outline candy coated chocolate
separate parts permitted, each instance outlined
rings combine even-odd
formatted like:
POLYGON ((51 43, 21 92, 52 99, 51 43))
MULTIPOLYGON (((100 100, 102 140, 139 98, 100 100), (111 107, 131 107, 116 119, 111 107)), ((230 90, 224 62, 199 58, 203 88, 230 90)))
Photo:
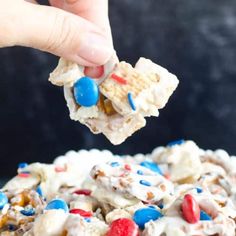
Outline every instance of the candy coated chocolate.
POLYGON ((187 222, 192 224, 197 223, 200 219, 200 209, 198 204, 192 195, 188 194, 187 193, 184 197, 181 207, 182 209, 182 213, 183 217, 187 222))
POLYGON ((20 163, 18 164, 18 168, 22 169, 23 168, 27 167, 29 165, 25 162, 20 163))
POLYGON ((57 210, 61 209, 65 211, 66 212, 68 212, 69 211, 67 203, 62 199, 55 199, 51 201, 50 201, 46 207, 45 209, 47 210, 51 210, 55 209, 57 210))
POLYGON ((86 67, 84 68, 84 72, 85 76, 86 76, 97 79, 103 76, 104 74, 104 66, 98 66, 94 67, 86 67))
POLYGON ((181 140, 176 140, 168 143, 167 146, 170 147, 177 145, 180 145, 184 143, 185 142, 184 139, 179 139, 181 140))
POLYGON ((75 82, 74 87, 74 96, 76 103, 80 105, 80 106, 89 107, 96 105, 98 101, 99 97, 99 91, 98 86, 94 80, 89 77, 83 77, 81 78, 75 82))
POLYGON ((8 199, 6 195, 4 194, 6 193, 0 192, 0 209, 1 209, 8 203, 8 199))
POLYGON ((200 212, 200 220, 203 221, 208 221, 212 220, 211 216, 210 216, 205 212, 202 210, 200 212))
POLYGON ((146 208, 142 208, 137 210, 134 214, 133 219, 138 226, 142 229, 144 229, 145 225, 145 223, 149 222, 151 220, 155 221, 156 220, 164 216, 158 211, 159 210, 152 208, 148 207, 146 208))
POLYGON ((107 236, 138 236, 139 234, 138 226, 137 226, 133 220, 126 218, 122 218, 115 220, 111 223, 110 228, 106 235, 107 236))
POLYGON ((154 172, 158 173, 162 175, 162 172, 157 164, 153 162, 149 161, 144 161, 140 163, 140 165, 149 169, 154 172))

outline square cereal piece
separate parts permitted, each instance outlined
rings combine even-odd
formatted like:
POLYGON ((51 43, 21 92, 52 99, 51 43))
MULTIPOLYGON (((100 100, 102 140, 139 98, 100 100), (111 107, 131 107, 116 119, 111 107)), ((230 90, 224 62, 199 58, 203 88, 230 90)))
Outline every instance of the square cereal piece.
MULTIPOLYGON (((177 86, 178 82, 177 78, 174 76, 171 77, 168 71, 164 76, 156 70, 144 71, 144 72, 132 67, 131 65, 125 62, 120 62, 115 68, 104 82, 100 85, 100 89, 101 93, 107 97, 111 101, 113 106, 120 114, 125 115, 133 113, 139 113, 145 116, 158 116, 158 109, 164 107, 170 96, 173 92, 177 86), (116 79, 122 79, 123 83, 116 79), (166 83, 166 80, 169 80, 169 83, 166 83)), ((150 60, 147 62, 152 63, 150 60)))

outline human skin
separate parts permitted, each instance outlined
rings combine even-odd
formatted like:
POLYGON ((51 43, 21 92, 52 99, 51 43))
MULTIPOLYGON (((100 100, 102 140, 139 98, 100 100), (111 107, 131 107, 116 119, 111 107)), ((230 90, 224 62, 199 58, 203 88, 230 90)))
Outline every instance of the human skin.
POLYGON ((8 47, 16 45, 30 47, 51 53, 84 66, 93 66, 105 64, 111 56, 113 52, 113 47, 110 26, 108 16, 108 0, 50 0, 51 6, 45 6, 39 5, 35 0, 0 0, 0 47, 8 47))

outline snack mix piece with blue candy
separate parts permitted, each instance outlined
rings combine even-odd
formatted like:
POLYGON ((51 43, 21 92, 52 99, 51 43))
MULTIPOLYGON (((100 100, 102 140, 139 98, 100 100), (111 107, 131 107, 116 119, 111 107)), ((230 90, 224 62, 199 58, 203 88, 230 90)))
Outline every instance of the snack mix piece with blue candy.
POLYGON ((162 67, 145 58, 140 58, 134 67, 123 61, 120 63, 115 53, 105 65, 92 68, 80 66, 74 63, 65 60, 61 58, 57 67, 50 75, 49 81, 58 86, 64 86, 64 94, 70 113, 70 118, 87 126, 94 134, 102 133, 114 144, 120 144, 128 137, 141 128, 145 126, 146 122, 145 117, 155 116, 159 115, 158 109, 163 108, 178 85, 178 80, 176 76, 170 73, 162 67))
POLYGON ((234 236, 236 228, 236 158, 230 156, 223 150, 202 150, 192 141, 186 141, 182 140, 163 147, 158 147, 148 154, 140 154, 133 156, 117 156, 106 150, 101 151, 94 149, 90 151, 83 150, 76 152, 71 150, 63 156, 59 156, 52 164, 32 163, 34 164, 20 163, 18 167, 18 174, 5 185, 0 191, 0 235, 5 236, 11 235, 16 236, 135 236, 194 236, 198 235, 207 236, 234 236))

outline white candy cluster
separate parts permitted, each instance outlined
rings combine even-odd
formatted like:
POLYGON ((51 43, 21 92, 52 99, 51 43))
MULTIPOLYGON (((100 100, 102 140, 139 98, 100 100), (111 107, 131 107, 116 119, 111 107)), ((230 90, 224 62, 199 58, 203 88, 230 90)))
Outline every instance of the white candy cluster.
POLYGON ((164 108, 170 97, 177 87, 179 82, 176 76, 164 68, 148 59, 141 57, 134 67, 124 61, 120 62, 115 52, 105 65, 95 68, 88 68, 66 60, 61 58, 58 65, 50 75, 49 81, 58 86, 64 86, 64 94, 70 114, 70 118, 85 125, 95 134, 102 133, 115 145, 121 144, 127 138, 146 125, 146 117, 156 116, 160 115, 158 110, 164 108), (82 102, 76 99, 75 92, 77 88, 76 83, 85 76, 99 91, 99 98, 96 103, 84 104, 85 100, 90 96, 94 98, 97 95, 89 91, 87 85, 84 90, 81 86, 78 93, 83 97, 82 102), (96 75, 88 73, 87 69, 97 71, 96 75))
POLYGON ((224 150, 208 151, 201 150, 193 141, 184 141, 174 144, 156 148, 152 153, 144 155, 140 154, 133 156, 117 156, 106 150, 102 151, 94 150, 88 151, 82 150, 77 152, 71 151, 64 156, 57 157, 53 164, 33 163, 20 170, 21 173, 29 173, 29 176, 23 177, 19 175, 15 177, 6 184, 1 191, 8 196, 9 202, 0 212, 0 235, 47 236, 79 236, 84 235, 105 236, 109 230, 110 225, 115 219, 124 218, 134 219, 135 211, 150 206, 159 211, 163 216, 155 220, 151 220, 146 223, 144 229, 140 227, 140 236, 197 236, 234 236, 236 228, 236 159, 229 156, 224 150), (186 194, 193 196, 200 208, 209 216, 210 220, 200 220, 192 225, 184 219, 181 209, 181 205, 186 194), (62 199, 67 203, 71 212, 67 212, 62 209, 44 210, 47 203, 56 198, 62 199), (31 216, 22 216, 20 212, 29 206, 34 208, 35 213, 31 216), (72 209, 79 209, 92 215, 86 217, 82 214, 74 214, 72 209), (35 190, 40 187, 42 194, 38 194, 35 190), (86 190, 88 194, 80 194, 86 190))

